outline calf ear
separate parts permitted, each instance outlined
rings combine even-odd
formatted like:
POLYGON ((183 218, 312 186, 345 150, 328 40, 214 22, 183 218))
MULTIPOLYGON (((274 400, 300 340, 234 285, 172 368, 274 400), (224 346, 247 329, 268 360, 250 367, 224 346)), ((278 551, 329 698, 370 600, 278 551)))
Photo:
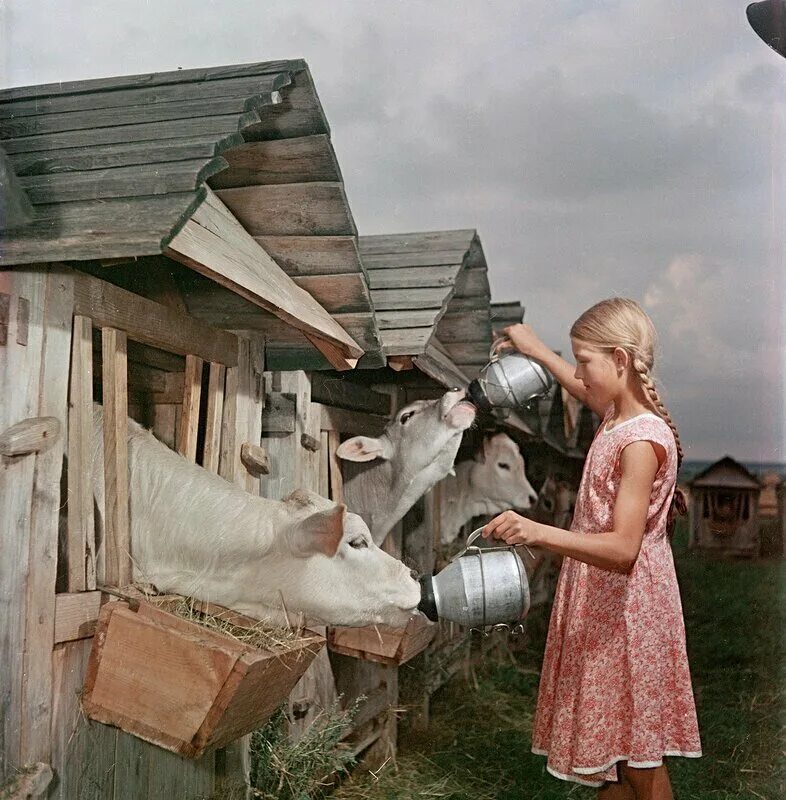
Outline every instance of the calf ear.
POLYGON ((297 549, 304 556, 320 553, 332 558, 336 553, 343 537, 346 506, 338 503, 334 508, 312 514, 306 518, 298 525, 295 536, 297 549))
POLYGON ((358 462, 365 462, 373 460, 377 458, 386 458, 382 439, 361 436, 356 436, 342 443, 336 450, 336 455, 340 458, 347 460, 358 462))

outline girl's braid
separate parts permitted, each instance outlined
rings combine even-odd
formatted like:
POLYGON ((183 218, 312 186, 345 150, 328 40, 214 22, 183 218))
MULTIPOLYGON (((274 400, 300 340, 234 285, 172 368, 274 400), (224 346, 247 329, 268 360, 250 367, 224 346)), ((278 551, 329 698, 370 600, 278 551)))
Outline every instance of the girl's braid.
MULTIPOLYGON (((684 455, 678 431, 656 388, 647 364, 640 356, 634 355, 632 365, 638 375, 652 405, 659 415, 669 426, 674 436, 677 452, 677 472, 679 472, 684 455)), ((676 515, 684 516, 687 512, 687 504, 684 493, 678 486, 675 490, 674 496, 667 520, 667 529, 671 539, 676 523, 676 515)))

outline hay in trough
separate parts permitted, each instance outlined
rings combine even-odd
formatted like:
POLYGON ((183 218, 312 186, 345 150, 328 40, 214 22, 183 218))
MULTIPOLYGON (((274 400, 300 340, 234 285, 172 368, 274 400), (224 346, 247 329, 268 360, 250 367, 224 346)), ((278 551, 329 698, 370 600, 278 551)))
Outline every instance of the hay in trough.
MULTIPOLYGON (((136 584, 120 590, 107 586, 97 586, 101 591, 131 602, 142 600, 183 619, 213 630, 255 649, 266 650, 274 654, 291 651, 297 647, 299 641, 310 633, 306 629, 301 614, 297 625, 273 626, 221 606, 186 596, 173 594, 157 594, 149 584, 136 584)), ((289 618, 284 607, 285 617, 289 618)))
POLYGON ((155 597, 150 598, 150 602, 179 617, 211 629, 256 649, 278 652, 290 650, 303 635, 304 628, 278 627, 270 626, 258 621, 249 626, 237 624, 238 615, 228 610, 197 601, 190 597, 169 595, 157 601, 155 597))

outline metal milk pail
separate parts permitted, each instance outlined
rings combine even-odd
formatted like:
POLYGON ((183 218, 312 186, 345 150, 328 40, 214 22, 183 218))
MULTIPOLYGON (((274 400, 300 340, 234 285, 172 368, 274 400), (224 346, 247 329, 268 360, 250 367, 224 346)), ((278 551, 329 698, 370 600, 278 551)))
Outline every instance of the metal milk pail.
POLYGON ((438 574, 421 578, 422 598, 419 608, 430 620, 444 619, 469 627, 482 627, 503 623, 516 624, 526 616, 530 605, 530 596, 527 576, 522 562, 514 548, 510 546, 483 548, 472 546, 483 529, 478 529, 468 537, 466 548, 460 553, 438 574))
POLYGON ((489 411, 494 408, 513 408, 522 407, 535 398, 547 394, 554 382, 553 376, 540 363, 517 351, 498 354, 495 349, 501 340, 497 340, 492 346, 489 363, 480 370, 479 376, 470 383, 467 393, 471 401, 479 408, 485 411, 489 411))

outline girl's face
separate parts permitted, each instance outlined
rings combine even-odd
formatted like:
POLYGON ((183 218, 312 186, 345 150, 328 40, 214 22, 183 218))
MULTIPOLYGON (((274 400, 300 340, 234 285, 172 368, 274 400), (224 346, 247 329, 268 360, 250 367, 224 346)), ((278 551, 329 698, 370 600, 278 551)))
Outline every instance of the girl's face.
POLYGON ((609 405, 624 386, 624 366, 617 363, 619 359, 619 348, 614 351, 607 351, 599 349, 577 339, 571 338, 572 349, 576 363, 575 378, 583 383, 589 396, 595 400, 599 405, 609 405))

